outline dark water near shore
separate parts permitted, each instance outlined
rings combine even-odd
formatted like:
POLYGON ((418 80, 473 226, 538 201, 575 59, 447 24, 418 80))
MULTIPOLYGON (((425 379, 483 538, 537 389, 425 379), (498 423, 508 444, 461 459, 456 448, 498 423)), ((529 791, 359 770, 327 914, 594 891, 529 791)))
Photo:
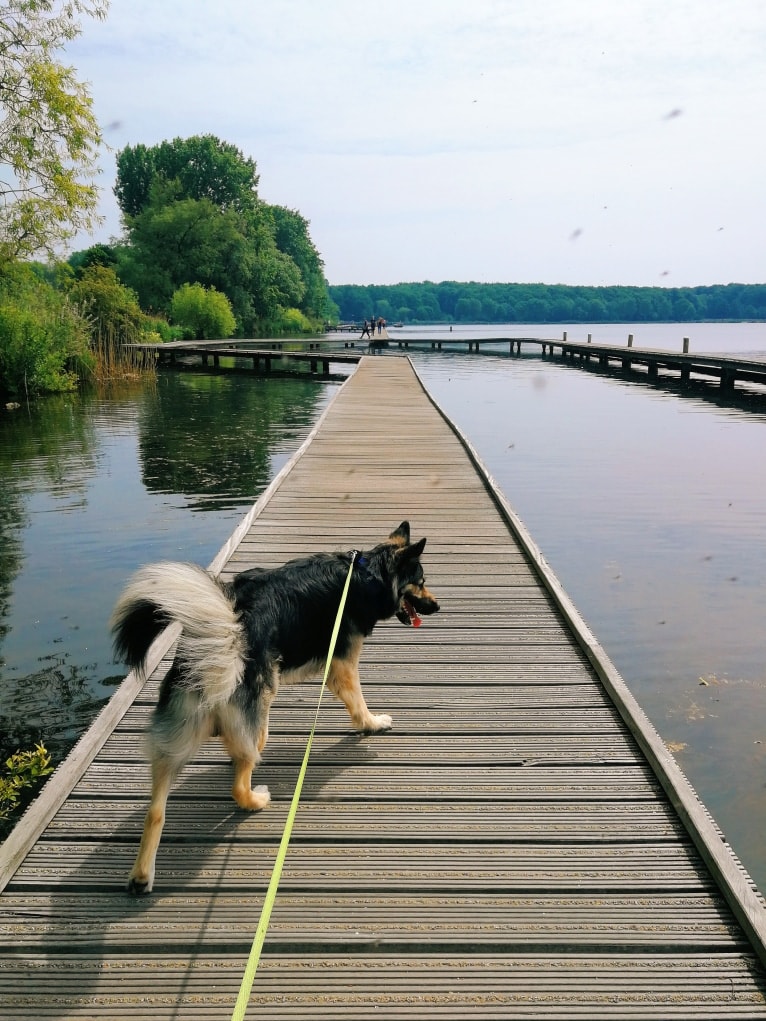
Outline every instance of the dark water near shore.
POLYGON ((113 602, 129 574, 141 564, 158 559, 187 559, 207 565, 247 510, 302 441, 338 386, 303 380, 170 372, 159 375, 156 384, 111 396, 70 396, 52 398, 0 418, 0 755, 41 738, 59 759, 124 675, 122 667, 112 661, 107 625, 113 602))
MULTIPOLYGON (((766 398, 723 405, 710 385, 689 391, 653 387, 636 377, 607 376, 531 356, 516 358, 410 351, 414 364, 431 393, 472 441, 573 599, 760 886, 766 890, 766 849, 761 838, 766 814, 766 454, 766 398)), ((127 575, 140 563, 166 557, 209 563, 242 515, 301 441, 338 385, 301 380, 167 373, 151 388, 109 398, 57 398, 0 418, 0 738, 13 745, 41 737, 60 756, 123 676, 120 666, 112 662, 106 629, 111 606, 127 575)), ((766 327, 762 324, 474 328, 471 335, 560 336, 622 343, 632 331, 636 346, 677 348, 688 335, 692 349, 766 357, 766 327)))

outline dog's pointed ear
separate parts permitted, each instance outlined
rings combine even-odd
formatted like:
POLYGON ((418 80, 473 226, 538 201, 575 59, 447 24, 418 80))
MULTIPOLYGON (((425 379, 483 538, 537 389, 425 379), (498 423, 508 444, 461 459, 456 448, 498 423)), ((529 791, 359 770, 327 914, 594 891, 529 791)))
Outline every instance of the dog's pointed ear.
POLYGON ((409 522, 405 520, 389 535, 389 541, 390 541, 399 546, 407 546, 410 542, 410 527, 409 522))
POLYGON ((424 537, 415 544, 409 545, 397 550, 395 555, 398 562, 403 562, 410 559, 416 559, 420 557, 426 544, 426 538, 424 537))

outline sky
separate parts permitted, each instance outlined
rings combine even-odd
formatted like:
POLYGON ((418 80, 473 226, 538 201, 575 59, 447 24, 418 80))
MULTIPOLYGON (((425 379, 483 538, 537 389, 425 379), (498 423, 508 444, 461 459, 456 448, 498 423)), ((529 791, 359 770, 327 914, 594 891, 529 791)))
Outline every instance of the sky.
POLYGON ((330 283, 382 284, 424 280, 685 286, 766 282, 766 4, 757 0, 404 0, 112 0, 106 21, 84 18, 82 35, 63 54, 90 86, 95 111, 109 146, 101 161, 103 227, 92 237, 79 237, 76 248, 119 236, 122 228, 114 196, 115 155, 124 146, 213 133, 256 161, 261 199, 297 210, 307 219, 330 283))

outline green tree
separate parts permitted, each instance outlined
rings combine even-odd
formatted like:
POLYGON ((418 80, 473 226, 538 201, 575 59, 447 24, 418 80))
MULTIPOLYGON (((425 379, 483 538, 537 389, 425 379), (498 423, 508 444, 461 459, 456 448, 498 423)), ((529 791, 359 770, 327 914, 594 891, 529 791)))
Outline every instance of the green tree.
POLYGON ((22 397, 40 393, 70 390, 76 386, 78 370, 82 373, 93 366, 88 344, 89 332, 87 323, 79 310, 66 295, 43 280, 28 265, 16 264, 10 266, 0 278, 0 393, 22 397))
POLYGON ((766 285, 730 284, 691 288, 636 287, 628 286, 594 287, 538 284, 426 282, 380 286, 336 285, 328 287, 330 297, 337 305, 341 318, 359 320, 382 308, 394 309, 397 318, 409 322, 485 321, 490 322, 573 322, 588 323, 626 321, 645 322, 766 318, 766 285))
POLYGON ((230 337, 236 329, 236 322, 228 298, 214 288, 205 288, 198 283, 185 284, 173 294, 170 309, 173 320, 187 330, 194 339, 209 339, 230 337))
POLYGON ((274 224, 274 236, 278 250, 290 257, 298 268, 303 286, 302 302, 298 307, 308 316, 317 320, 326 318, 327 312, 328 295, 323 262, 309 234, 309 223, 299 212, 279 206, 269 206, 268 210, 274 224))
POLYGON ((691 321, 699 317, 694 303, 686 296, 679 296, 673 303, 673 316, 676 321, 691 321))
POLYGON ((77 80, 74 69, 59 62, 57 52, 81 32, 79 17, 84 14, 100 19, 106 16, 109 0, 4 0, 0 23, 0 267, 14 258, 24 258, 42 250, 51 254, 57 245, 83 229, 92 229, 98 221, 96 213, 98 193, 95 183, 96 157, 102 140, 87 87, 77 80))
POLYGON ((356 285, 338 285, 329 287, 331 299, 337 304, 341 320, 360 321, 370 316, 369 310, 371 302, 367 287, 356 285))
POLYGON ((298 336, 312 332, 312 323, 299 309, 293 308, 289 308, 284 310, 281 317, 281 332, 289 336, 298 336))
POLYGON ((119 152, 115 192, 123 215, 128 243, 119 255, 119 276, 137 292, 144 309, 167 309, 171 296, 183 283, 200 283, 228 295, 241 333, 250 334, 278 327, 285 309, 296 308, 315 321, 337 313, 329 299, 322 261, 309 235, 308 223, 296 210, 267 205, 258 199, 256 164, 235 147, 211 135, 165 141, 156 146, 135 145, 119 152))
POLYGON ((117 264, 117 254, 114 246, 99 243, 87 249, 76 252, 69 256, 67 262, 77 277, 81 276, 86 269, 92 266, 101 266, 115 268, 117 264))
POLYGON ((300 307, 305 290, 298 267, 288 255, 275 248, 261 253, 255 264, 253 283, 256 316, 270 327, 279 321, 285 308, 300 307))
POLYGON ((141 342, 147 320, 141 310, 134 292, 120 283, 113 269, 95 263, 82 272, 81 277, 70 288, 70 296, 87 318, 91 329, 92 344, 99 350, 105 347, 120 348, 126 344, 141 342))
POLYGON ((234 146, 210 135, 164 141, 152 148, 141 144, 126 147, 117 154, 117 176, 114 191, 123 214, 126 218, 135 217, 145 210, 152 200, 151 189, 157 178, 178 184, 177 199, 207 200, 220 210, 234 209, 239 211, 250 210, 256 206, 258 178, 255 161, 245 156, 234 146))
POLYGON ((482 303, 478 298, 466 297, 462 297, 457 300, 455 307, 455 315, 458 321, 467 322, 475 322, 480 318, 482 309, 482 303))
POLYGON ((144 310, 168 310, 173 293, 184 283, 197 283, 220 290, 231 297, 236 316, 245 320, 251 311, 250 289, 254 265, 254 249, 245 234, 243 218, 233 209, 221 211, 208 199, 179 198, 178 183, 156 179, 152 186, 149 204, 136 217, 128 217, 129 246, 118 252, 120 278, 136 291, 144 310))

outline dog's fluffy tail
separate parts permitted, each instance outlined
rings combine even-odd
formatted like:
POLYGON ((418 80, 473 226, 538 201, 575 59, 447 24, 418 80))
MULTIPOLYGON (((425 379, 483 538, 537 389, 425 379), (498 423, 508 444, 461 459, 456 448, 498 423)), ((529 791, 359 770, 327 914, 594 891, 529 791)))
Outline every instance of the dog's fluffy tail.
POLYGON ((150 646, 157 635, 170 623, 178 622, 182 629, 175 658, 180 681, 187 689, 197 691, 203 703, 208 707, 227 701, 241 681, 244 672, 246 651, 245 636, 233 602, 219 582, 201 568, 192 564, 165 562, 142 567, 132 578, 118 600, 110 621, 116 656, 141 673, 150 646))

